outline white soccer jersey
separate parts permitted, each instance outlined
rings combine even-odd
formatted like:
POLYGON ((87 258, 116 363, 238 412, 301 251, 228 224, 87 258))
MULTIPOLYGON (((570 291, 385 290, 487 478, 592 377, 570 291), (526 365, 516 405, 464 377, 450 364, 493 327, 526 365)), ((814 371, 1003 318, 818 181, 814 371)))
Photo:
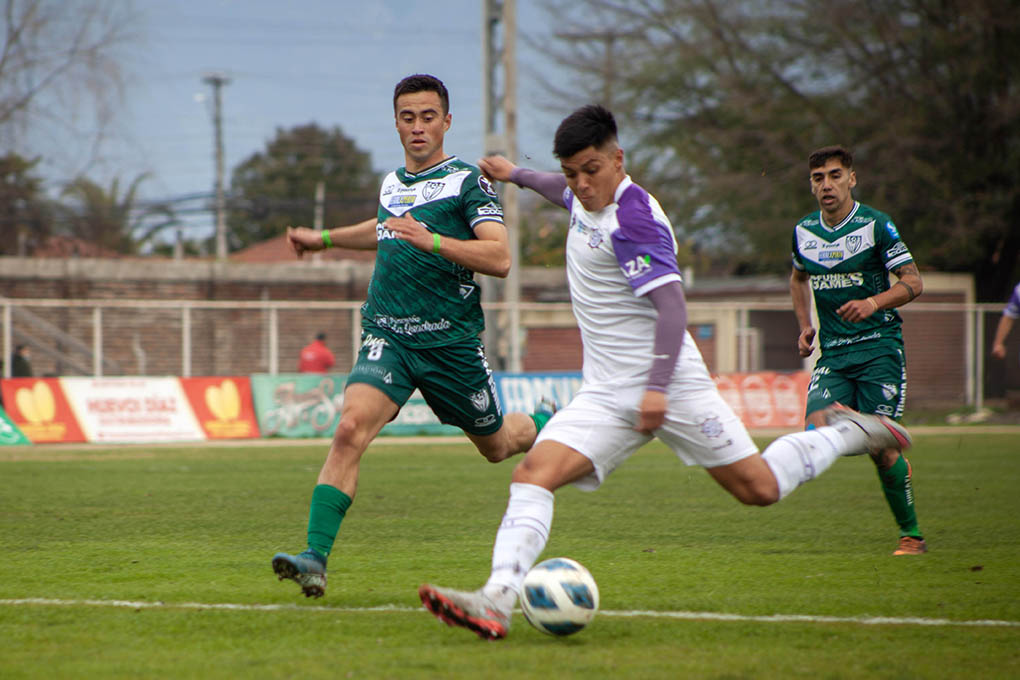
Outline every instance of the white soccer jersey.
MULTIPOLYGON (((583 376, 586 384, 608 384, 623 387, 644 386, 652 361, 657 312, 646 295, 649 291, 673 281, 682 281, 676 261, 677 244, 670 222, 656 199, 627 176, 618 186, 612 203, 598 212, 588 212, 567 188, 564 192, 564 201, 571 213, 566 248, 566 259, 573 311, 579 326, 583 343, 583 376)), ((685 329, 685 338, 672 382, 691 381, 691 386, 706 387, 712 384, 693 339, 685 329)))

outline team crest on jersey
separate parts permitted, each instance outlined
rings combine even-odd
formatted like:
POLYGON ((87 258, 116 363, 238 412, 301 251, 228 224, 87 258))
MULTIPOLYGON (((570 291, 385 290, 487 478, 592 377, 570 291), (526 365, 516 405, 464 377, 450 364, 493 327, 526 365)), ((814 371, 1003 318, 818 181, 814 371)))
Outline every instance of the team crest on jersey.
POLYGON ((489 393, 485 390, 472 394, 469 398, 476 410, 483 412, 489 409, 491 402, 489 393))
POLYGON ((444 182, 438 181, 427 181, 422 190, 422 197, 427 201, 432 199, 438 195, 442 190, 444 186, 444 182))
POLYGON ((861 247, 863 243, 863 239, 861 235, 854 234, 847 236, 845 243, 848 251, 852 254, 856 253, 861 247))
POLYGON ((486 194, 493 198, 497 198, 497 193, 489 180, 483 175, 478 175, 478 184, 480 189, 486 194))
POLYGON ((596 228, 593 228, 589 236, 588 243, 589 248, 598 248, 602 243, 604 239, 602 234, 600 230, 596 228))

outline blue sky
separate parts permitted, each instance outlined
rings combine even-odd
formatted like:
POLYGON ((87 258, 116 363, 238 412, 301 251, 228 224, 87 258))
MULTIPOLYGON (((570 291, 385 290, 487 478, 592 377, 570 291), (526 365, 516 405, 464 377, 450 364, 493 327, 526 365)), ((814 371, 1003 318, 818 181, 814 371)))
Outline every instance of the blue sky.
MULTIPOLYGON (((115 137, 103 147, 104 164, 88 172, 101 180, 119 176, 123 185, 144 171, 153 175, 141 185, 142 199, 157 199, 210 191, 214 181, 212 106, 211 87, 202 81, 207 72, 221 72, 232 80, 222 91, 227 175, 241 160, 264 148, 278 129, 314 122, 326 128, 338 126, 371 156, 376 170, 391 170, 404 162, 393 123, 391 104, 392 88, 399 79, 413 72, 429 72, 443 79, 451 92, 452 127, 446 138, 446 150, 474 163, 482 153, 482 0, 442 0, 432 3, 391 0, 356 2, 348 0, 132 0, 142 16, 140 37, 124 67, 129 79, 115 137)), ((565 102, 563 111, 542 110, 543 93, 528 75, 545 66, 518 37, 519 149, 530 166, 554 170, 550 141, 558 119, 583 102, 565 102)), ((518 34, 541 35, 548 32, 538 0, 518 0, 518 34)), ((188 237, 213 227, 211 215, 189 219, 188 237)))

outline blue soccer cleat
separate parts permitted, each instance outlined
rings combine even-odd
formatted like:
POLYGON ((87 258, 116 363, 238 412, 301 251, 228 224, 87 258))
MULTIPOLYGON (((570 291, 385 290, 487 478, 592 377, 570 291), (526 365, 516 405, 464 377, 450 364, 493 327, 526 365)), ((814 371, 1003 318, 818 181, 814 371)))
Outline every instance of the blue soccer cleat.
POLYGON ((324 595, 327 580, 326 569, 326 559, 313 550, 309 549, 297 555, 292 555, 285 553, 277 553, 272 560, 272 567, 279 580, 289 579, 297 582, 306 597, 320 598, 324 595))

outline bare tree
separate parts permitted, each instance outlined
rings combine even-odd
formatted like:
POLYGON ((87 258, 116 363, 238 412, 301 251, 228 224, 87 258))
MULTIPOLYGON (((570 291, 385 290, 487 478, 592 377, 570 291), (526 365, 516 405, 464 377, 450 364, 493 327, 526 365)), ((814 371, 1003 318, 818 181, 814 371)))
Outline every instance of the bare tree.
POLYGON ((92 147, 90 156, 95 157, 98 146, 108 132, 122 97, 124 82, 121 51, 135 39, 136 16, 132 4, 126 0, 3 0, 0 28, 3 42, 0 46, 0 145, 34 156, 34 150, 27 147, 43 133, 50 139, 63 136, 90 140, 92 147))

